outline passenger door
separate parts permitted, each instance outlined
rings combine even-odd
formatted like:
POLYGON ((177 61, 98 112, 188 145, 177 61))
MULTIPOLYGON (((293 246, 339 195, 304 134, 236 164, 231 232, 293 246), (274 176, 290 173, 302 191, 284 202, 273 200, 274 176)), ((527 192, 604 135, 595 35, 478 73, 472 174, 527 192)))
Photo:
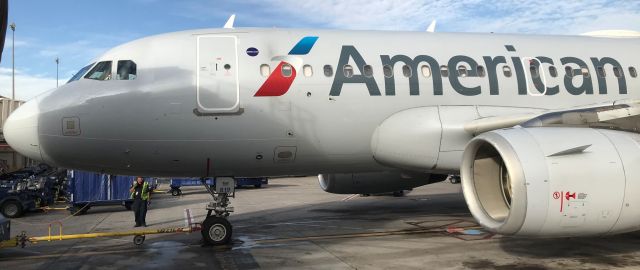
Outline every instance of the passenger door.
POLYGON ((239 109, 239 93, 238 70, 237 37, 233 36, 203 35, 197 37, 197 76, 196 80, 197 102, 197 108, 200 113, 236 113, 239 109))

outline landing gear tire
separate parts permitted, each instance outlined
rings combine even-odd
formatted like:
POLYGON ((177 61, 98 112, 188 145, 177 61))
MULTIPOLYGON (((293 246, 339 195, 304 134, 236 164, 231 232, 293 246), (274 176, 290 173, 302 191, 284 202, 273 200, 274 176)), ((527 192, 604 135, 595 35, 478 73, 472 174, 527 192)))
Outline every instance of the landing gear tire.
POLYGON ((5 217, 10 218, 16 218, 22 216, 24 210, 20 202, 14 200, 10 200, 3 203, 0 210, 5 217))
POLYGON ((210 216, 205 219, 202 225, 202 235, 205 242, 214 246, 228 244, 230 241, 232 233, 232 227, 228 220, 222 217, 210 216))
POLYGON ((143 244, 145 240, 145 235, 135 235, 133 239, 133 243, 138 246, 143 244))

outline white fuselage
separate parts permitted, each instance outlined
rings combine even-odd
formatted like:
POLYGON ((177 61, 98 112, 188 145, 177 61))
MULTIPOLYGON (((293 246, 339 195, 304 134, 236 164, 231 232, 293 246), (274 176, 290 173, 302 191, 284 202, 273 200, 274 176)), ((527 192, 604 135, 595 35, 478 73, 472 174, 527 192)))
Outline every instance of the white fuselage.
POLYGON ((465 122, 484 117, 538 112, 617 100, 639 98, 640 80, 630 69, 640 68, 640 44, 637 39, 618 39, 585 37, 479 34, 272 29, 208 29, 173 33, 145 38, 116 47, 98 58, 95 62, 114 61, 113 73, 118 60, 133 60, 137 65, 136 80, 77 80, 39 96, 17 111, 5 128, 6 138, 12 146, 33 158, 62 167, 126 174, 167 176, 258 176, 381 171, 389 169, 374 160, 371 148, 372 133, 383 121, 396 113, 412 108, 437 106, 443 137, 434 142, 436 163, 429 170, 444 172, 457 172, 466 142, 472 137, 461 128, 465 122), (278 96, 254 96, 282 61, 291 64, 296 76, 287 92, 278 96), (290 54, 290 50, 304 37, 318 37, 307 54, 290 54), (541 64, 537 72, 544 77, 545 95, 536 89, 530 63, 541 64), (384 76, 384 64, 394 64, 392 79, 384 76), (440 76, 440 67, 450 65, 447 78, 440 76), (556 77, 551 76, 550 65, 544 59, 552 61, 557 73, 556 77), (345 64, 353 67, 353 76, 345 76, 345 64), (415 67, 409 62, 408 73, 403 59, 417 60, 415 67), (577 70, 572 78, 566 75, 565 67, 577 70), (332 74, 325 76, 324 65, 331 65, 332 74), (482 66, 484 77, 469 59, 482 66), (248 48, 257 49, 258 55, 249 56, 248 48), (434 76, 441 77, 441 89, 434 81, 434 76), (364 76, 365 69, 372 71, 372 77, 364 76), (599 65, 606 76, 598 77, 599 65), (431 64, 424 59, 437 60, 437 66, 431 64), (607 59, 614 59, 620 65, 611 64, 607 59), (587 65, 580 70, 581 61, 587 65))

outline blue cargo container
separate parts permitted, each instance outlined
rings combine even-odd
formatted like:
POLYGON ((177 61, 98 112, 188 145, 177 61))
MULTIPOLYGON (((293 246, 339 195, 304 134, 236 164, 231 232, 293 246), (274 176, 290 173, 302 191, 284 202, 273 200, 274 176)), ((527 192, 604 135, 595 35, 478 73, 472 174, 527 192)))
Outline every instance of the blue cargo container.
POLYGON ((70 170, 68 173, 68 188, 70 203, 69 211, 74 214, 85 214, 92 206, 122 205, 129 210, 133 201, 130 198, 129 190, 135 178, 132 176, 115 176, 93 172, 70 170))
MULTIPOLYGON (((171 179, 170 180, 170 188, 171 188, 169 192, 174 196, 178 196, 182 194, 182 192, 180 188, 183 186, 201 186, 202 184, 201 179, 197 178, 173 178, 171 179)), ((211 178, 207 178, 206 180, 206 184, 212 187, 214 187, 215 181, 211 178)))
POLYGON ((235 178, 236 183, 236 187, 239 188, 245 186, 254 186, 255 188, 259 188, 263 185, 269 184, 268 183, 268 178, 264 177, 260 178, 235 178))
MULTIPOLYGON (((201 186, 202 184, 200 178, 172 178, 170 181, 170 193, 174 196, 178 196, 182 194, 180 187, 185 186, 201 186)), ((268 184, 268 178, 235 178, 236 183, 236 187, 249 186, 253 186, 259 188, 264 184, 268 184)), ((215 182, 213 178, 206 178, 206 184, 215 189, 215 182)))

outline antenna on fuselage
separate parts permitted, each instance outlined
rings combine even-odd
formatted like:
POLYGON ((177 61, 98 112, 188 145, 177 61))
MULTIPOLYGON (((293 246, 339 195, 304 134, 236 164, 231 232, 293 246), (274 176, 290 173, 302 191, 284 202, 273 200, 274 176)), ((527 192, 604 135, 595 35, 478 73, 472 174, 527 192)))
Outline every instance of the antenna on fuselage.
POLYGON ((433 20, 426 30, 426 32, 433 32, 431 33, 435 32, 436 24, 436 20, 433 20))
POLYGON ((223 28, 229 29, 233 29, 234 27, 235 16, 237 15, 233 14, 232 14, 224 25, 223 28))

